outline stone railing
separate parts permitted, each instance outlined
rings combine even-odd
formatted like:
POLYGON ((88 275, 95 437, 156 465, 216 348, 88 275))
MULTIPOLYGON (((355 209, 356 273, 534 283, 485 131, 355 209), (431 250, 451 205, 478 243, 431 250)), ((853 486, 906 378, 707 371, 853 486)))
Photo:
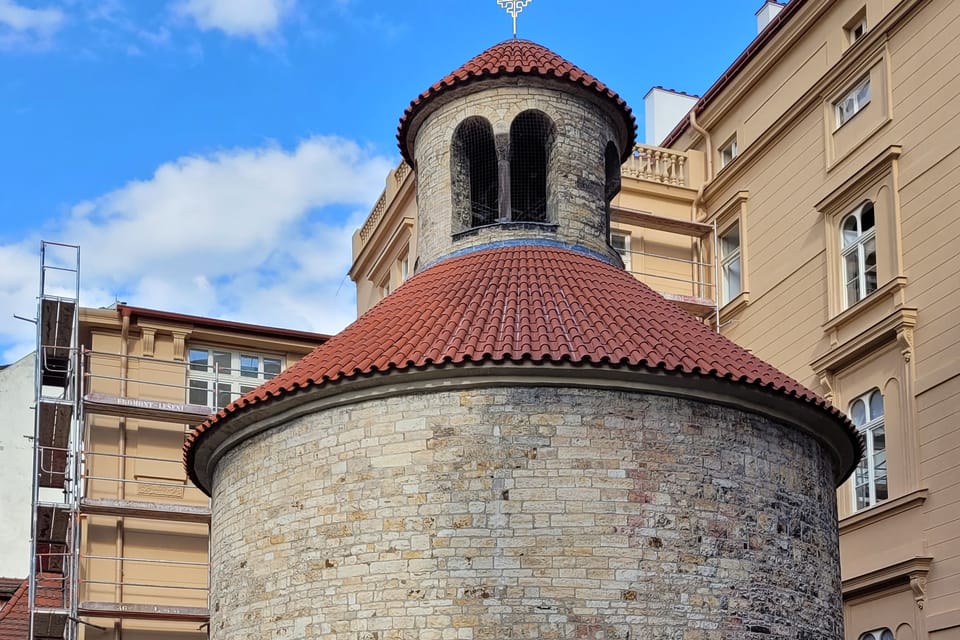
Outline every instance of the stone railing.
MULTIPOLYGON (((373 208, 370 214, 360 230, 360 236, 361 240, 364 244, 368 241, 386 213, 387 205, 387 192, 384 191, 373 208)), ((394 170, 393 175, 396 186, 399 187, 411 171, 410 166, 402 161, 399 166, 394 170)))
POLYGON ((380 197, 374 206, 370 214, 360 230, 360 236, 362 243, 366 244, 381 221, 387 209, 386 194, 385 192, 380 195, 380 197))
POLYGON ((633 153, 622 166, 622 175, 638 179, 674 185, 689 186, 687 171, 687 155, 670 149, 638 144, 634 148, 633 153))

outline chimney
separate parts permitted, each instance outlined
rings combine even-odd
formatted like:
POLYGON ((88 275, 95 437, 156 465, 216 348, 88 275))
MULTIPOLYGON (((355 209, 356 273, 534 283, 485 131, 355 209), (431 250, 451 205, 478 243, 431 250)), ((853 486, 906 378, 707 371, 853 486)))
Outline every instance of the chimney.
POLYGON ((761 8, 756 12, 757 22, 757 30, 758 34, 763 31, 766 27, 785 7, 785 3, 782 4, 774 0, 767 0, 761 8))
POLYGON ((658 86, 653 88, 644 96, 645 126, 644 143, 650 145, 659 145, 697 102, 698 97, 658 86))

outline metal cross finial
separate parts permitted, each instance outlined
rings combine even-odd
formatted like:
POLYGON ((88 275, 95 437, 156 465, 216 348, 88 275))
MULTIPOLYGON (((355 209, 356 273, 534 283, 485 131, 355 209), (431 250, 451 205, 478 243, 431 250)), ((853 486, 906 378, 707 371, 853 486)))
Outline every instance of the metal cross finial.
POLYGON ((517 33, 517 18, 523 10, 532 0, 497 0, 499 6, 506 10, 513 20, 513 35, 516 39, 517 33))

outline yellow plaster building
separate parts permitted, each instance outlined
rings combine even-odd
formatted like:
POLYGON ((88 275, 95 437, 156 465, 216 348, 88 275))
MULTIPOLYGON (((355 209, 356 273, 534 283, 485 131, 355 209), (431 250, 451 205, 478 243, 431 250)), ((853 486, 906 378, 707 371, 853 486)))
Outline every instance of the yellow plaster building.
MULTIPOLYGON (((838 491, 846 637, 851 640, 960 639, 960 329, 955 319, 960 307, 960 180, 960 101, 960 4, 952 0, 794 0, 783 6, 767 2, 762 10, 770 19, 757 37, 658 147, 639 145, 621 169, 621 191, 611 204, 611 242, 628 270, 735 341, 823 395, 850 415, 865 437, 867 455, 852 479, 838 491)), ((385 192, 353 239, 353 277, 362 314, 416 271, 417 215, 414 176, 403 163, 387 177, 385 192)))
POLYGON ((325 335, 230 322, 121 305, 109 309, 76 308, 75 301, 43 297, 41 306, 40 373, 43 383, 38 394, 37 481, 41 489, 64 489, 65 498, 35 502, 33 638, 69 638, 131 640, 207 638, 209 499, 188 481, 181 454, 186 432, 213 412, 276 375, 326 340, 325 335), (68 336, 74 313, 76 338, 68 336))

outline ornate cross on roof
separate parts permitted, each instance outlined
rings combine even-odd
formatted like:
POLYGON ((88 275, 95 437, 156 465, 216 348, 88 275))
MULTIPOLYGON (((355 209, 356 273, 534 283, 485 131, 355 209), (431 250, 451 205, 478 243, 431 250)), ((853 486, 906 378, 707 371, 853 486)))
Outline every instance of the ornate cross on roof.
POLYGON ((517 18, 523 10, 532 0, 497 0, 498 4, 513 18, 513 36, 517 37, 517 18))

